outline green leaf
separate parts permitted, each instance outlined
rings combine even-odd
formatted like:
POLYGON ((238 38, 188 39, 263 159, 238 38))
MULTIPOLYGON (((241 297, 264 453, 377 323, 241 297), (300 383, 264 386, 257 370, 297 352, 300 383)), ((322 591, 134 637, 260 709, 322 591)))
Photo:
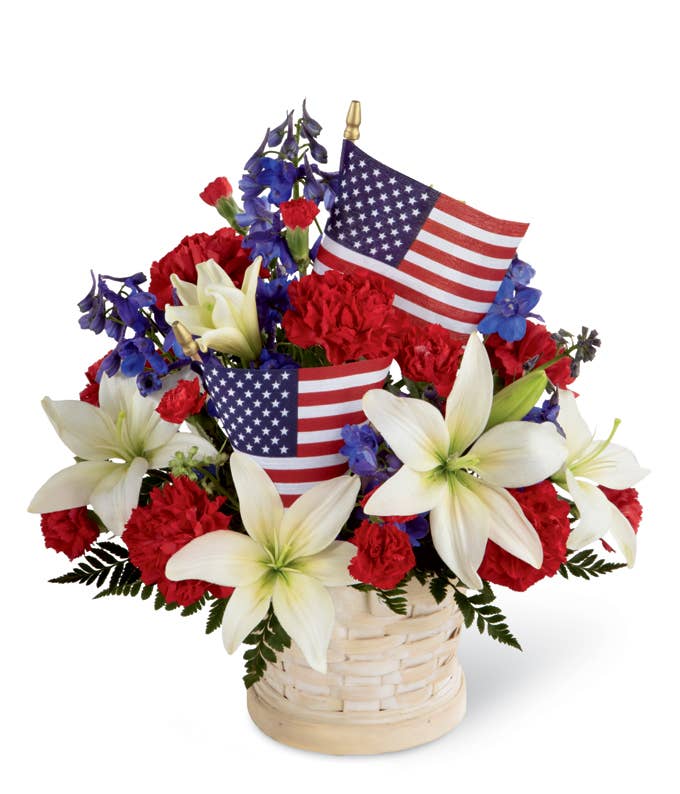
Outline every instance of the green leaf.
POLYGON ((485 581, 482 590, 474 595, 469 596, 454 586, 454 599, 462 614, 466 628, 470 627, 475 621, 478 630, 482 635, 485 631, 489 636, 499 642, 521 650, 521 646, 508 627, 505 617, 497 606, 492 606, 491 602, 495 600, 495 595, 489 583, 485 581))
POLYGON ((94 584, 99 589, 106 588, 108 594, 116 594, 120 585, 137 581, 142 573, 129 561, 127 549, 115 543, 108 541, 100 541, 93 544, 89 551, 76 565, 73 570, 68 573, 50 580, 53 583, 78 583, 87 586, 94 584))
POLYGON ((625 563, 615 562, 610 562, 598 557, 592 549, 585 549, 574 554, 567 559, 558 569, 560 574, 565 578, 571 576, 587 580, 598 577, 622 568, 627 567, 625 563))
POLYGON ((243 678, 246 688, 250 687, 262 678, 266 669, 267 663, 276 663, 276 652, 290 646, 290 639, 279 623, 270 605, 266 616, 243 641, 246 644, 254 646, 244 653, 244 659, 246 663, 246 673, 243 678))
POLYGON ((210 607, 205 633, 209 634, 217 630, 221 626, 225 610, 229 599, 225 598, 226 599, 215 599, 210 607))

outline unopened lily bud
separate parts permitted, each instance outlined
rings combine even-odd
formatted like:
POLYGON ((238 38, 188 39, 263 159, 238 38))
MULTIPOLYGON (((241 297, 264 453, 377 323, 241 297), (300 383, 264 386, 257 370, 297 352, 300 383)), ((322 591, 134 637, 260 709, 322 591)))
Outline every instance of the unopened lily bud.
POLYGON ((486 430, 500 423, 511 421, 518 421, 524 418, 535 405, 547 386, 548 379, 544 371, 535 371, 525 375, 518 380, 510 384, 501 390, 494 396, 486 430))

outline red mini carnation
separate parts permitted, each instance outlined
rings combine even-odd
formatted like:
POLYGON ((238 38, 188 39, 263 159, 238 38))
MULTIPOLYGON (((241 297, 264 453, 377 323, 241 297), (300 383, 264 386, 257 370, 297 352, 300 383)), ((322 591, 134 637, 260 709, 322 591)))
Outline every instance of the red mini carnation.
POLYGON ((336 365, 362 358, 370 359, 393 354, 397 350, 399 321, 392 303, 394 295, 384 280, 366 273, 354 273, 344 274, 337 271, 328 271, 324 276, 314 273, 290 284, 288 292, 292 308, 284 315, 282 324, 289 340, 303 348, 321 344, 330 363, 336 365))
POLYGON ((518 591, 523 591, 544 577, 554 575, 567 556, 567 540, 570 531, 569 514, 569 503, 559 498, 553 485, 547 480, 535 485, 520 489, 510 489, 511 495, 516 499, 529 522, 533 525, 539 536, 543 549, 543 564, 539 570, 507 552, 492 541, 488 542, 484 558, 478 572, 480 577, 493 583, 505 586, 518 591))
POLYGON ((229 228, 221 228, 213 234, 201 233, 185 237, 178 246, 151 266, 150 290, 156 297, 156 305, 162 309, 172 301, 172 287, 169 276, 174 273, 182 280, 192 283, 197 281, 196 265, 212 258, 229 275, 236 285, 240 286, 246 269, 250 263, 247 252, 241 248, 242 237, 229 228))
POLYGON ((399 352, 395 355, 404 376, 414 381, 425 381, 433 384, 440 396, 447 397, 453 386, 464 350, 462 341, 455 339, 451 333, 439 325, 409 322, 401 336, 399 352))
POLYGON ((224 177, 218 177, 206 186, 203 191, 199 194, 201 199, 206 203, 212 206, 216 205, 220 198, 228 198, 232 195, 233 191, 232 187, 228 180, 224 177))
MULTIPOLYGON (((614 489, 603 486, 599 486, 601 490, 607 498, 624 516, 629 522, 636 533, 637 533, 642 517, 643 509, 639 499, 638 491, 634 488, 618 489, 614 489)), ((607 551, 613 551, 615 550, 603 539, 602 544, 607 551)))
POLYGON ((300 198, 280 203, 280 208, 283 221, 286 227, 290 229, 301 228, 306 229, 313 221, 320 211, 317 206, 313 201, 303 198, 300 198))
POLYGON ((207 398, 205 393, 201 393, 198 377, 191 380, 180 380, 176 386, 164 394, 159 403, 156 410, 165 421, 180 424, 189 416, 200 412, 207 398))
POLYGON ((357 555, 350 561, 349 572, 356 579, 384 590, 392 590, 416 564, 415 556, 408 535, 391 522, 379 523, 364 520, 355 531, 352 541, 358 548, 357 555))
MULTIPOLYGON (((548 331, 543 325, 527 322, 526 334, 520 341, 508 342, 504 340, 496 333, 490 335, 485 342, 493 368, 497 370, 506 385, 520 377, 523 372, 523 364, 537 356, 536 364, 542 364, 554 358, 559 347, 548 331)), ((574 380, 570 372, 570 357, 564 357, 546 370, 547 375, 554 385, 560 388, 565 388, 574 380)))
POLYGON ((174 582, 165 577, 165 566, 170 557, 194 538, 212 531, 228 529, 231 518, 218 510, 225 501, 222 496, 211 499, 201 487, 186 477, 177 477, 169 484, 151 491, 149 505, 136 507, 132 512, 122 537, 128 548, 131 562, 140 569, 142 581, 146 584, 155 584, 168 603, 175 602, 187 607, 203 596, 207 590, 220 598, 227 597, 234 589, 214 585, 198 580, 174 582))
POLYGON ((85 373, 88 383, 79 395, 80 400, 99 407, 99 384, 96 379, 97 374, 100 366, 105 357, 103 357, 89 366, 85 373))
POLYGON ((41 527, 45 542, 45 546, 64 553, 72 560, 86 552, 99 535, 99 527, 89 516, 85 506, 59 511, 42 514, 41 519, 41 527))

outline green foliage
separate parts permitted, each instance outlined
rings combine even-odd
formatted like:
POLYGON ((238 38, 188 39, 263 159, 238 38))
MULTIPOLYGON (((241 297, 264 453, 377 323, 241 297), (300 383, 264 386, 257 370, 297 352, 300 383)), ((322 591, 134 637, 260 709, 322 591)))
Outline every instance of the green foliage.
POLYGON ((449 577, 438 573, 437 575, 433 576, 429 583, 429 588, 430 592, 437 603, 441 603, 445 598, 447 589, 452 586, 449 577))
POLYGON ((353 585, 354 588, 363 592, 375 592, 377 595, 390 610, 399 615, 406 615, 408 607, 408 600, 406 596, 406 584, 410 577, 406 577, 397 587, 387 591, 365 583, 353 585))
POLYGON ((568 578, 570 574, 575 577, 585 579, 595 578, 621 568, 626 567, 626 563, 614 562, 608 562, 598 557, 592 549, 585 549, 574 554, 566 560, 566 562, 559 567, 559 572, 564 578, 568 578))
POLYGON ((521 646, 517 640, 510 631, 505 618, 500 609, 492 604, 495 599, 495 595, 488 582, 484 582, 482 590, 474 595, 469 596, 454 586, 454 598, 462 614, 466 627, 470 627, 474 621, 479 632, 483 634, 485 630, 490 637, 503 644, 522 650, 521 646))
POLYGON ((112 590, 135 583, 140 577, 140 571, 129 561, 127 548, 110 541, 100 541, 92 545, 89 551, 75 567, 72 571, 50 580, 51 583, 79 583, 87 586, 95 584, 97 588, 101 588, 108 582, 108 589, 112 590))
POLYGON ((227 598, 221 599, 216 597, 213 601, 210 607, 208 618, 206 625, 205 633, 209 634, 217 630, 221 626, 225 610, 229 599, 227 598))
POLYGON ((244 654, 246 665, 246 674, 243 678, 246 688, 250 687, 262 678, 268 663, 276 663, 276 652, 280 652, 291 645, 290 638, 281 626, 274 613, 272 606, 270 605, 267 615, 244 640, 244 644, 253 645, 244 654))

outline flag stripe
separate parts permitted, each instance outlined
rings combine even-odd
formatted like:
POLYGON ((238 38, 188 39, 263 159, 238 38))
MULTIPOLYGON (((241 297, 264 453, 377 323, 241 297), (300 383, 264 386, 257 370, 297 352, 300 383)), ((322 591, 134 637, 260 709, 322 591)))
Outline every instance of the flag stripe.
POLYGON ((455 272, 432 261, 413 253, 409 252, 406 259, 399 265, 399 270, 410 275, 419 280, 445 291, 449 291, 453 294, 476 303, 481 303, 485 305, 493 301, 497 290, 495 288, 485 290, 476 288, 457 282, 455 272))
MULTIPOLYGON (((466 324, 479 322, 486 313, 487 305, 458 297, 432 286, 428 287, 427 294, 423 293, 422 283, 405 272, 351 251, 346 251, 349 261, 333 255, 329 256, 323 245, 319 250, 317 261, 323 264, 331 262, 334 269, 347 273, 359 267, 382 276, 389 280, 396 295, 409 301, 419 303, 431 311, 453 320, 466 324), (461 303, 465 307, 475 307, 472 311, 460 307, 461 303)), ((333 242, 327 238, 326 244, 333 242)))
POLYGON ((272 457, 252 455, 250 457, 266 470, 276 472, 296 469, 302 471, 307 471, 313 469, 336 466, 340 464, 347 464, 347 459, 342 455, 338 453, 326 455, 305 457, 294 456, 280 457, 272 457))
POLYGON ((509 248, 517 248, 523 237, 518 237, 508 236, 486 231, 446 213, 435 205, 429 214, 431 219, 451 229, 458 231, 463 234, 493 245, 509 248))
POLYGON ((372 377, 368 383, 359 385, 352 388, 341 388, 337 390, 333 390, 304 393, 299 393, 299 405, 304 407, 317 406, 324 406, 356 400, 360 401, 366 391, 368 386, 369 388, 377 383, 381 383, 384 378, 379 381, 372 377))
POLYGON ((432 219, 428 218, 422 226, 421 233, 426 232, 434 236, 440 241, 444 241, 461 252, 464 258, 479 265, 485 265, 489 267, 498 267, 498 263, 506 262, 513 257, 516 249, 498 245, 491 245, 466 235, 432 219))
POLYGON ((450 331, 455 335, 461 338, 467 338, 476 328, 476 324, 464 323, 439 314, 431 310, 426 308, 419 303, 414 303, 399 296, 395 296, 394 303, 395 307, 419 319, 431 324, 438 324, 450 331))
MULTIPOLYGON (((301 391, 307 390, 307 381, 322 381, 332 379, 334 383, 343 382, 341 379, 351 376, 359 375, 363 373, 386 371, 388 370, 392 360, 388 357, 384 357, 379 359, 367 359, 342 365, 343 376, 338 376, 337 367, 326 367, 304 368, 297 370, 299 378, 301 391)), ((323 388, 320 384, 314 388, 323 388)))
POLYGON ((340 431, 336 431, 334 439, 322 442, 303 444, 298 444, 298 456, 303 457, 311 457, 323 455, 332 455, 337 454, 344 445, 344 441, 340 436, 340 431))
POLYGON ((412 244, 413 249, 459 272, 473 277, 499 283, 512 259, 506 260, 498 266, 491 267, 472 261, 470 256, 466 258, 464 248, 460 252, 463 256, 457 256, 453 246, 445 249, 444 245, 440 245, 436 237, 421 230, 412 244))
POLYGON ((447 270, 451 277, 465 285, 482 289, 496 290, 500 280, 498 270, 487 268, 472 264, 449 254, 434 246, 428 244, 416 237, 406 255, 411 258, 420 257, 423 265, 429 267, 436 266, 443 272, 447 270))
MULTIPOLYGON (((397 294, 403 294, 397 287, 401 286, 412 293, 418 293, 423 301, 432 300, 440 304, 447 309, 444 316, 470 323, 470 318, 464 316, 464 312, 485 315, 489 304, 469 300, 432 287, 424 295, 421 282, 399 269, 392 267, 370 257, 348 250, 327 237, 319 250, 317 260, 328 267, 347 273, 352 271, 355 267, 362 267, 387 279, 397 294)), ((403 297, 410 298, 405 293, 403 297)))
POLYGON ((319 482, 339 476, 343 474, 347 471, 347 459, 343 457, 343 462, 334 466, 322 467, 307 469, 300 469, 299 467, 282 470, 279 469, 271 470, 270 477, 274 480, 276 485, 287 484, 294 484, 298 485, 302 482, 308 482, 312 480, 319 482))
MULTIPOLYGON (((475 228, 487 233, 515 238, 514 246, 516 247, 525 235, 529 224, 498 219, 457 200, 443 194, 440 194, 435 203, 435 208, 466 223, 475 228)), ((474 236, 479 236, 476 232, 474 236)))
POLYGON ((298 431, 303 432, 328 430, 344 426, 344 424, 354 424, 359 423, 365 420, 365 416, 361 410, 355 412, 346 414, 341 416, 318 416, 306 419, 301 419, 298 424, 298 431))

